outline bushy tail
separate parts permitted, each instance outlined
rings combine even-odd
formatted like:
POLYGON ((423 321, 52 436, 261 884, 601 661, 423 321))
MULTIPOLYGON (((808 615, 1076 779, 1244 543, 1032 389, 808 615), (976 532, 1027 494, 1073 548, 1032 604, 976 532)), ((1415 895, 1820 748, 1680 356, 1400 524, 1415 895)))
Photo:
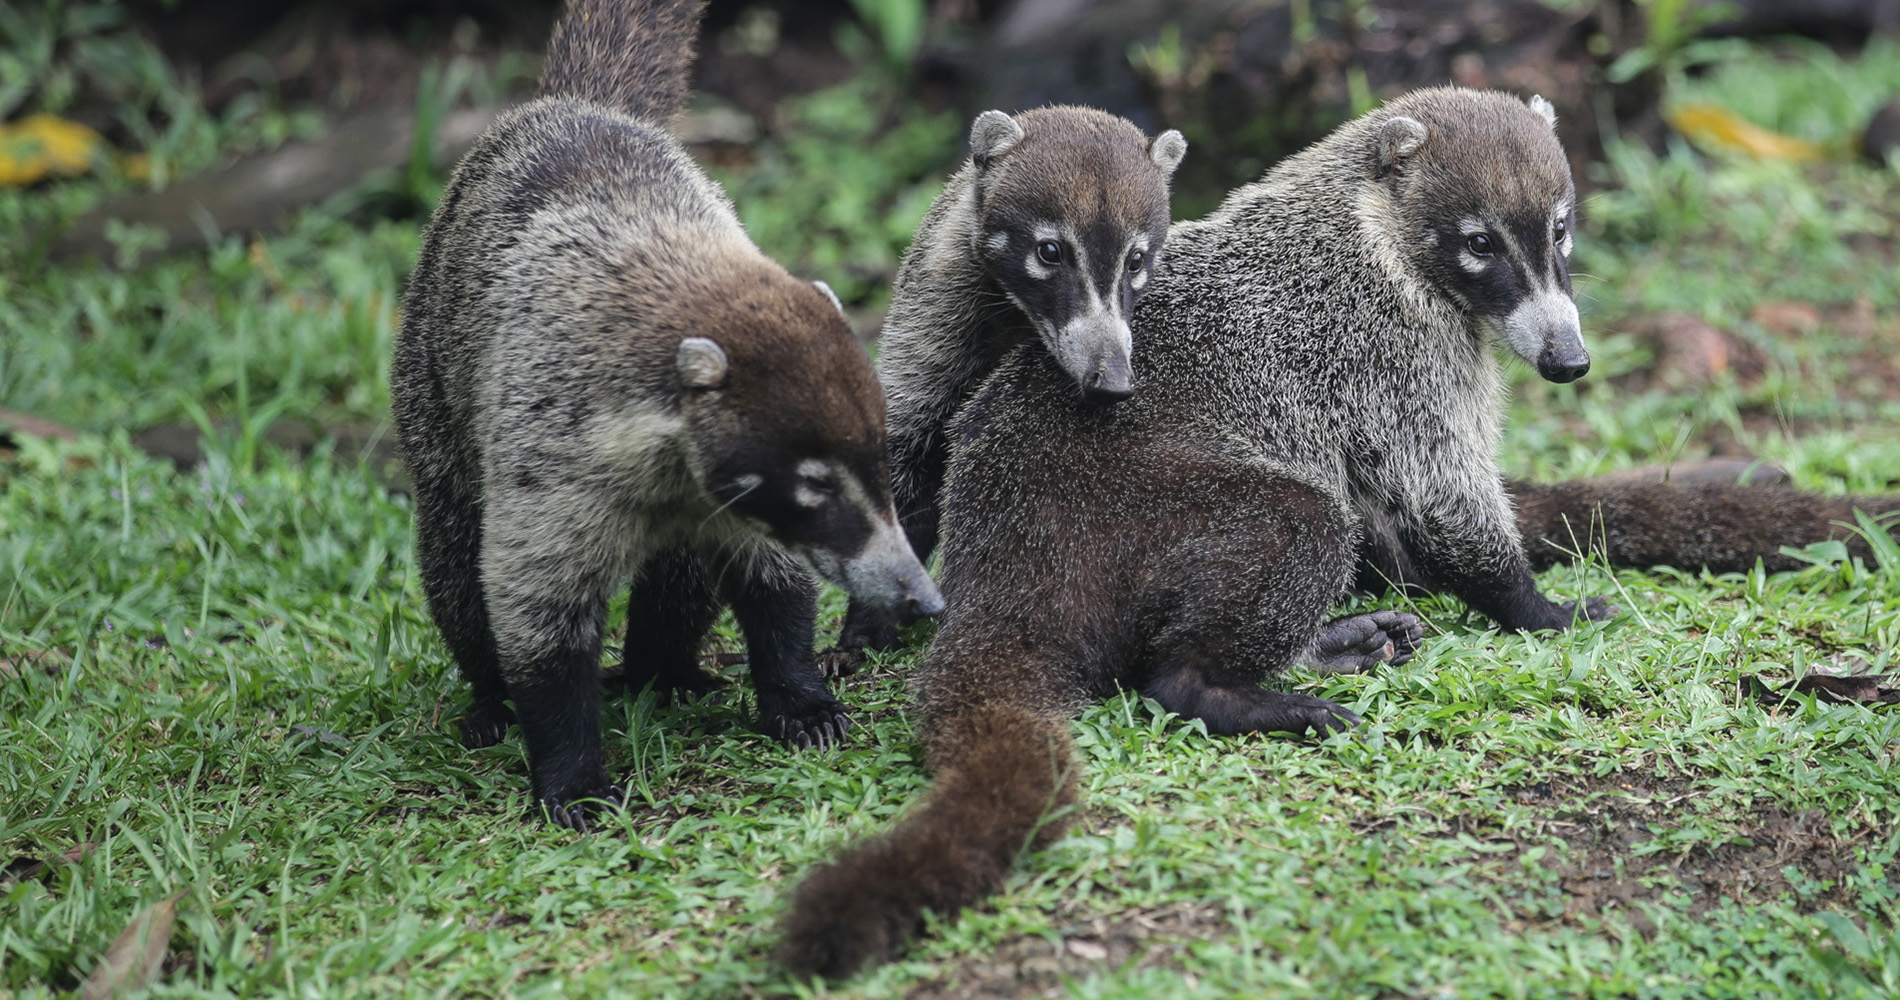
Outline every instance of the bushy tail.
POLYGON ((539 85, 540 95, 577 98, 613 107, 639 118, 664 123, 677 114, 690 89, 690 76, 699 19, 705 0, 570 0, 554 30, 539 85))
POLYGON ((798 974, 842 977, 888 957, 917 931, 925 910, 948 915, 998 891, 1018 853, 1053 841, 1067 824, 1067 807, 1075 800, 1075 759, 1067 728, 1028 711, 1001 705, 987 705, 961 712, 943 731, 936 784, 923 804, 888 833, 857 846, 811 872, 795 892, 778 954, 780 962, 798 974))
MULTIPOLYGON (((1842 525, 1856 525, 1856 508, 1872 516, 1900 509, 1900 495, 1876 497, 1830 497, 1781 486, 1604 482, 1584 480, 1551 484, 1511 483, 1509 489, 1517 504, 1519 526, 1533 566, 1539 570, 1571 560, 1574 553, 1593 553, 1614 566, 1641 568, 1660 565, 1719 573, 1751 571, 1759 559, 1769 571, 1799 569, 1807 564, 1781 554, 1782 547, 1798 548, 1830 539, 1843 541, 1852 555, 1871 560, 1872 552, 1866 538, 1842 525)), ((1900 520, 1888 520, 1889 532, 1900 538, 1900 520)))

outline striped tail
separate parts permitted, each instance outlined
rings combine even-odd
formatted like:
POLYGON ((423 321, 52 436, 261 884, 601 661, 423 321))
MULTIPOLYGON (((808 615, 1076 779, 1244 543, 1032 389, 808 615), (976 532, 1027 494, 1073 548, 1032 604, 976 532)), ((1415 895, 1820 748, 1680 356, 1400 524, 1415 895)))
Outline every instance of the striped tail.
POLYGON ((539 95, 576 98, 612 107, 638 118, 664 124, 679 112, 691 88, 690 71, 694 60, 698 23, 705 0, 569 0, 551 39, 539 87, 539 95))
POLYGON ((936 783, 924 803, 888 833, 863 843, 811 871, 795 892, 777 957, 795 973, 839 978, 888 958, 918 929, 926 910, 946 916, 998 892, 1018 854, 1056 840, 1067 823, 1067 807, 1076 799, 1075 760, 1067 726, 1018 708, 992 704, 958 712, 945 731, 955 735, 941 757, 936 783))

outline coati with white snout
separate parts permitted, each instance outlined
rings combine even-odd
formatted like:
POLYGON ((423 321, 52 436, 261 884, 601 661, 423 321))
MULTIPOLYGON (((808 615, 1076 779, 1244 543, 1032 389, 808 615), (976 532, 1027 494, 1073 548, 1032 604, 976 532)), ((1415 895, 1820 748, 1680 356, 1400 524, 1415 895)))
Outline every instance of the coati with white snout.
MULTIPOLYGON (((1091 699, 1132 688, 1215 732, 1343 730, 1358 717, 1326 700, 1257 686, 1321 643, 1352 641, 1324 623, 1352 579, 1369 524, 1441 585, 1508 629, 1556 629, 1614 613, 1601 599, 1557 604, 1537 591, 1495 459, 1502 409, 1501 372, 1485 341, 1499 340, 1554 382, 1576 379, 1589 367, 1566 271, 1576 196, 1548 102, 1452 88, 1418 91, 1359 118, 1235 192, 1207 219, 1177 225, 1132 326, 1141 389, 1113 408, 1086 407, 1044 349, 1033 342, 1013 352, 958 414, 942 503, 944 619, 917 675, 922 735, 937 782, 924 802, 895 828, 818 867, 794 892, 779 955, 793 971, 839 976, 886 957, 914 932, 925 909, 947 915, 998 889, 1018 851, 1058 837, 1077 791, 1068 720, 1091 699)), ((1418 637, 1415 619, 1353 617, 1366 661, 1407 656, 1418 637)))
POLYGON ((684 97, 702 0, 571 0, 552 38, 539 98, 500 117, 461 161, 428 228, 409 291, 391 373, 394 418, 414 480, 420 570, 432 614, 474 696, 461 730, 468 747, 497 743, 514 717, 523 728, 535 796, 557 823, 585 829, 592 810, 622 798, 603 766, 599 672, 608 597, 636 580, 627 641, 629 682, 691 691, 709 684, 693 654, 721 599, 731 604, 747 643, 763 729, 805 746, 842 737, 846 714, 817 671, 811 640, 816 588, 806 566, 867 602, 909 615, 935 614, 942 598, 905 542, 889 495, 881 387, 829 290, 792 277, 749 242, 726 198, 665 129, 684 97))
MULTIPOLYGON (((894 280, 892 303, 880 336, 877 369, 886 393, 893 494, 908 540, 920 558, 928 558, 937 543, 938 495, 948 454, 949 419, 1011 348, 1036 338, 1070 379, 1065 391, 1102 404, 1126 398, 1133 389, 1128 320, 1150 280, 1170 224, 1168 180, 1186 152, 1186 141, 1173 129, 1150 139, 1127 120, 1093 109, 1058 105, 1010 115, 993 109, 976 117, 970 133, 971 159, 951 178, 924 218, 894 280)), ((829 668, 842 673, 854 668, 863 650, 895 647, 897 624, 889 614, 853 600, 836 647, 824 657, 829 668)))

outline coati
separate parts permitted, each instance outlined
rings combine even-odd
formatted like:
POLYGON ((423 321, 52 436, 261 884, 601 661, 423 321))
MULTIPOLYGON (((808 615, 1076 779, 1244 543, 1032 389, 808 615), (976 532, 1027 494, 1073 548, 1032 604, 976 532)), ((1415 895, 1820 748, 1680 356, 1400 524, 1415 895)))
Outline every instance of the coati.
MULTIPOLYGON (((1070 379, 1065 391, 1102 403, 1124 399, 1133 389, 1128 320, 1163 249, 1170 220, 1168 180, 1187 150, 1182 134, 1172 129, 1150 139, 1127 120, 1093 109, 1059 105, 1011 115, 993 109, 976 117, 970 133, 971 156, 931 206, 900 266, 880 341, 878 373, 886 390, 893 494, 908 540, 921 559, 936 546, 939 490, 947 457, 948 420, 1011 348, 1035 337, 1070 379)), ((824 656, 828 669, 842 673, 854 668, 863 650, 895 647, 897 623, 887 614, 853 600, 837 646, 824 656)))
POLYGON ((792 277, 749 242, 727 200, 665 129, 684 97, 702 0, 571 0, 552 38, 539 98, 499 118, 460 163, 428 228, 410 286, 391 371, 394 418, 414 479, 420 571, 432 614, 474 696, 461 730, 468 747, 494 744, 518 715, 536 796, 557 823, 585 829, 591 810, 622 797, 602 765, 598 671, 610 593, 637 579, 627 642, 630 682, 684 690, 706 685, 693 654, 721 599, 730 603, 747 641, 763 729, 802 746, 842 736, 846 714, 817 671, 811 641, 816 591, 807 566, 869 603, 914 616, 936 613, 942 598, 903 539, 889 494, 881 387, 829 291, 792 277))
MULTIPOLYGON (((838 976, 884 958, 914 932, 925 909, 947 915, 997 889, 1018 852, 1058 837, 1077 791, 1067 720, 1088 700, 1132 688, 1214 732, 1344 730, 1358 717, 1330 701, 1256 686, 1345 624, 1321 625, 1352 579, 1364 537, 1385 535, 1412 564, 1508 629, 1556 629, 1614 613, 1601 599, 1557 604, 1538 593, 1494 457, 1501 420, 1501 374, 1484 341, 1498 339, 1554 382, 1579 378, 1589 365, 1568 283, 1575 193, 1548 102, 1446 87, 1414 93, 1361 117, 1232 194, 1207 219, 1176 225, 1132 327, 1141 391, 1110 409, 1085 406, 1040 344, 1017 348, 956 416, 943 505, 942 585, 949 607, 917 675, 921 735, 937 783, 920 807, 894 829, 817 868, 794 892, 778 956, 793 971, 838 976)), ((1367 654, 1409 653, 1417 624, 1357 619, 1367 654)))

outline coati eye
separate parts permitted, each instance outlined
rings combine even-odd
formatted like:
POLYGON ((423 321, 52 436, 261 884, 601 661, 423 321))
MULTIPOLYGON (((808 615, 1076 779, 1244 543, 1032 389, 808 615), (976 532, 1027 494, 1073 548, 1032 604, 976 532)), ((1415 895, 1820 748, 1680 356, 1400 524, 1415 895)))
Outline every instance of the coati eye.
POLYGON ((1046 241, 1039 244, 1037 248, 1037 256, 1043 263, 1053 265, 1061 262, 1061 248, 1059 244, 1053 241, 1046 241))
POLYGON ((1126 263, 1126 269, 1131 273, 1139 271, 1142 267, 1145 261, 1146 256, 1143 250, 1138 249, 1131 252, 1126 263))
POLYGON ((1467 247, 1475 256, 1489 256, 1492 252, 1492 241, 1487 233, 1479 232, 1468 235, 1467 247))
POLYGON ((1554 223, 1553 238, 1553 243, 1561 244, 1566 237, 1568 229, 1566 220, 1559 220, 1554 223))
POLYGON ((827 498, 834 497, 838 494, 838 487, 834 479, 828 476, 800 476, 800 487, 811 491, 827 498))

